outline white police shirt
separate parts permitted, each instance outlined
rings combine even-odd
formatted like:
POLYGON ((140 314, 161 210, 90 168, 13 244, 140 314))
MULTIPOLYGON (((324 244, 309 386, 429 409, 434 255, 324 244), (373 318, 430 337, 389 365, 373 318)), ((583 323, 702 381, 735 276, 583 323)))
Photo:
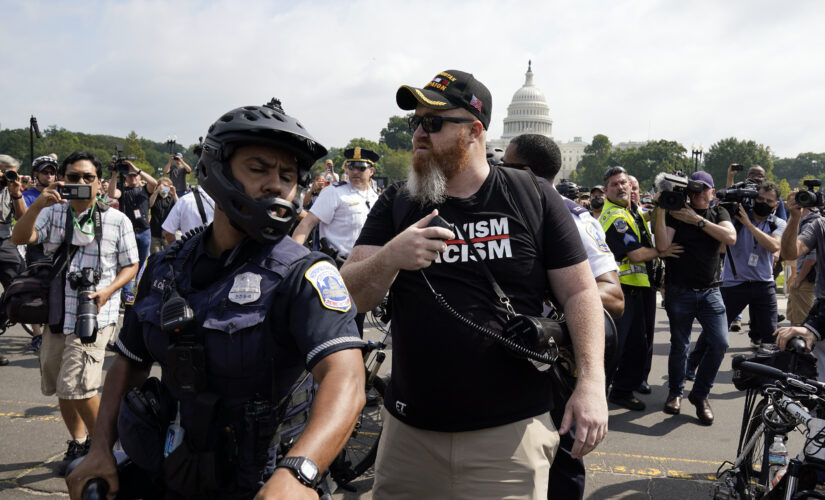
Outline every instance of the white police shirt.
POLYGON ((603 229, 596 219, 585 209, 582 208, 582 213, 573 213, 573 218, 579 231, 583 245, 586 250, 589 264, 594 276, 594 278, 611 271, 619 271, 614 257, 606 242, 606 236, 603 229))
POLYGON ((378 199, 378 193, 370 187, 362 191, 345 180, 327 187, 323 189, 309 211, 319 219, 320 237, 326 239, 338 246, 341 255, 345 257, 349 255, 372 207, 378 199))

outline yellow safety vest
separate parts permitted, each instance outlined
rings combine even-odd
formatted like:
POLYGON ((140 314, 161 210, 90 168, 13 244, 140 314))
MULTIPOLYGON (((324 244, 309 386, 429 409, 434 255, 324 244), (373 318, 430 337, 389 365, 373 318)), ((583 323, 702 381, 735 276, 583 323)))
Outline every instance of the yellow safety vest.
MULTIPOLYGON (((639 241, 643 242, 640 230, 637 225, 630 209, 613 203, 605 198, 605 203, 599 221, 606 233, 617 219, 622 219, 633 232, 639 241)), ((621 284, 642 287, 650 287, 650 284, 645 263, 633 263, 626 254, 622 261, 617 261, 619 269, 619 277, 621 284)), ((647 236, 648 244, 652 247, 654 246, 650 240, 649 233, 645 232, 647 236)))

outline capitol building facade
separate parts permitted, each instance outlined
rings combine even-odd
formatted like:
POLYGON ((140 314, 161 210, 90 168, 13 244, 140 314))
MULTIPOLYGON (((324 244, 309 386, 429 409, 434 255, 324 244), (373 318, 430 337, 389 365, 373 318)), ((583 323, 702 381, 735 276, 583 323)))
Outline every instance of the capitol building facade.
MULTIPOLYGON (((507 115, 503 121, 503 133, 500 139, 488 140, 488 145, 505 149, 512 138, 525 133, 532 133, 544 135, 553 139, 552 129, 553 122, 550 116, 550 109, 543 92, 534 84, 531 62, 528 62, 528 69, 525 75, 525 84, 515 92, 510 104, 507 108, 507 115)), ((555 141, 561 150, 562 164, 560 171, 556 178, 556 182, 563 178, 568 178, 584 155, 584 150, 588 143, 584 142, 581 137, 574 137, 573 141, 565 142, 555 141)))

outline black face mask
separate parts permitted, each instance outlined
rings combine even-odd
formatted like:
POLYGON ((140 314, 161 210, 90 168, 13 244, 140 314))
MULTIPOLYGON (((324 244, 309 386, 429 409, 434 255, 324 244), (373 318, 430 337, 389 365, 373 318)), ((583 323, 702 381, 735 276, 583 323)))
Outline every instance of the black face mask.
POLYGON ((590 202, 590 207, 593 209, 597 210, 601 209, 604 205, 604 203, 605 203, 603 198, 592 198, 590 202))
POLYGON ((762 202, 754 202, 753 213, 760 217, 765 217, 771 214, 773 208, 766 203, 762 202))

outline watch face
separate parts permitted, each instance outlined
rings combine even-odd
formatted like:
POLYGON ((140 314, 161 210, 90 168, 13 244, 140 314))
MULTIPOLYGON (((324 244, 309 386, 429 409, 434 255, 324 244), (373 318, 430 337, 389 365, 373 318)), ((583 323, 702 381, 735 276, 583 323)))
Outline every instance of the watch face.
POLYGON ((310 461, 304 459, 300 466, 301 472, 308 480, 313 481, 318 473, 318 470, 316 465, 310 461))

